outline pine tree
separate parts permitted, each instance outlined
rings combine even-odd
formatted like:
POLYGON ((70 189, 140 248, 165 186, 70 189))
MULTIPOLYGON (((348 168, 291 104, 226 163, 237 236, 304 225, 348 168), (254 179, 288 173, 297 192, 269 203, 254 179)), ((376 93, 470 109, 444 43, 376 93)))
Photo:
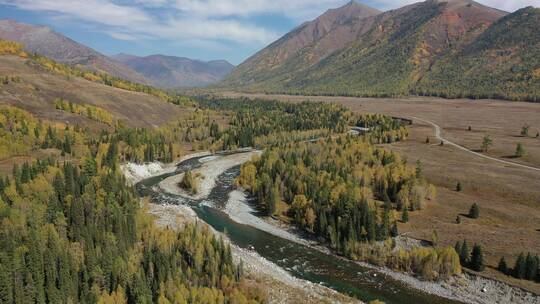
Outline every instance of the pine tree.
POLYGON ((485 267, 484 262, 483 254, 481 246, 477 244, 475 244, 472 251, 470 264, 472 269, 476 271, 483 271, 485 267))
POLYGON ((520 143, 518 143, 516 147, 515 153, 515 157, 518 158, 520 158, 524 156, 525 155, 525 151, 524 146, 520 143))
POLYGON ((537 258, 528 253, 526 258, 525 261, 525 268, 526 270, 525 275, 525 279, 530 280, 535 280, 537 275, 538 263, 537 258))
POLYGON ((515 265, 513 269, 513 276, 519 279, 521 279, 525 278, 526 272, 525 258, 523 253, 520 253, 515 263, 515 265))
POLYGON ((462 186, 461 182, 457 182, 456 186, 456 190, 457 192, 461 192, 462 190, 462 186))
POLYGON ((505 274, 508 274, 508 267, 506 261, 504 257, 502 257, 499 262, 498 266, 498 270, 501 272, 505 274))
POLYGON ((384 241, 382 240, 386 240, 389 236, 390 230, 390 225, 389 210, 384 210, 382 223, 379 229, 379 240, 384 241))
POLYGON ((463 266, 467 266, 469 262, 470 254, 467 242, 465 239, 464 242, 462 244, 460 251, 460 261, 463 266))
POLYGON ((369 241, 377 240, 376 239, 376 223, 375 216, 374 212, 368 209, 367 224, 367 237, 369 241))
POLYGON ((461 251, 461 246, 462 248, 461 242, 457 241, 454 247, 456 253, 459 255, 461 251))
POLYGON ((391 237, 397 237, 399 235, 397 223, 393 222, 395 223, 393 224, 390 232, 391 237))
POLYGON ((456 224, 461 224, 461 217, 459 214, 456 218, 456 224))
POLYGON ((267 204, 267 216, 271 216, 276 212, 276 208, 278 203, 280 199, 278 187, 279 186, 275 185, 270 189, 270 193, 269 198, 267 204))
POLYGON ((470 208, 468 216, 471 218, 475 219, 479 218, 479 212, 480 214, 479 206, 475 203, 474 202, 470 208))
POLYGON ((408 208, 406 205, 403 209, 402 216, 402 221, 403 223, 407 223, 409 221, 408 208))

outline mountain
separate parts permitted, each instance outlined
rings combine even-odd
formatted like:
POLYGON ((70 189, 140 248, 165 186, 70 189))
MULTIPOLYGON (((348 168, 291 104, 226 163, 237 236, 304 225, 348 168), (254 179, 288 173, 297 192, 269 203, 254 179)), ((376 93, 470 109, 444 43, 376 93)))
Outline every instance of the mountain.
POLYGON ((237 86, 252 85, 256 87, 262 82, 268 83, 286 81, 292 73, 296 73, 317 63, 335 51, 341 49, 356 39, 359 34, 366 30, 362 19, 379 14, 380 11, 352 1, 343 7, 329 10, 319 17, 312 21, 306 22, 256 54, 237 67, 225 80, 225 84, 229 86, 237 86))
POLYGON ((420 91, 428 92, 433 91, 445 91, 449 92, 464 91, 470 92, 468 97, 491 97, 513 99, 524 99, 523 96, 530 96, 525 100, 540 101, 540 8, 527 7, 506 16, 495 23, 474 41, 458 52, 452 53, 435 63, 432 67, 429 75, 421 80, 418 85, 420 91))
MULTIPOLYGON (((249 91, 281 92, 296 94, 322 94, 368 96, 400 96, 412 94, 423 94, 447 97, 484 97, 535 100, 540 93, 531 82, 538 78, 538 42, 538 9, 527 8, 509 15, 505 12, 485 6, 470 0, 451 0, 445 1, 429 0, 382 13, 366 16, 348 15, 349 19, 336 25, 322 36, 311 36, 315 39, 296 51, 284 43, 297 35, 305 25, 296 29, 243 63, 224 80, 221 86, 249 91), (325 47, 323 42, 331 39, 342 41, 340 46, 333 48, 325 47), (273 65, 275 54, 289 54, 282 64, 273 65), (524 42, 511 37, 528 38, 524 42), (512 85, 508 84, 508 79, 512 79, 512 85), (338 34, 348 32, 347 36, 338 34)), ((354 7, 363 7, 359 4, 351 3, 336 11, 349 11, 354 7)), ((309 24, 317 23, 328 15, 329 11, 309 24)), ((364 11, 354 9, 356 13, 364 11)))
MULTIPOLYGON (((93 106, 104 110, 115 120, 123 121, 125 125, 135 127, 149 127, 158 126, 189 113, 184 107, 180 107, 154 95, 121 89, 69 73, 64 70, 56 69, 51 61, 35 60, 26 56, 17 55, 12 52, 3 52, 2 46, 7 43, 0 39, 0 105, 7 104, 21 108, 44 120, 66 122, 92 128, 102 128, 107 126, 84 115, 78 115, 56 109, 56 100, 61 99, 79 106, 93 106)), ((124 81, 123 86, 128 87, 124 81)))
POLYGON ((206 62, 179 57, 159 55, 154 55, 145 57, 141 57, 125 54, 120 54, 112 57, 116 60, 128 66, 146 77, 153 85, 164 88, 170 89, 190 87, 201 87, 216 83, 220 81, 233 70, 234 66, 225 60, 218 60, 206 62))
POLYGON ((24 45, 26 51, 39 54, 59 62, 71 65, 76 65, 94 71, 103 71, 113 76, 132 81, 142 83, 148 82, 143 76, 124 65, 86 46, 76 42, 52 30, 51 28, 43 26, 36 26, 17 22, 13 20, 0 20, 0 39, 15 41, 24 45))

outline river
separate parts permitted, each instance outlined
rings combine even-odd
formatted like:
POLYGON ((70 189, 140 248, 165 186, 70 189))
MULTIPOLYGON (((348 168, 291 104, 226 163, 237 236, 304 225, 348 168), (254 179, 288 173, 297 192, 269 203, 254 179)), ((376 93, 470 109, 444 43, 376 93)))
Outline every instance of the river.
POLYGON ((299 278, 323 285, 366 302, 377 299, 389 304, 439 304, 462 303, 433 295, 413 288, 384 274, 358 264, 282 238, 273 235, 250 226, 237 223, 230 219, 228 215, 220 210, 228 200, 228 194, 234 189, 233 184, 234 179, 239 173, 239 167, 232 168, 220 175, 208 198, 198 201, 162 192, 156 192, 153 187, 166 178, 201 166, 200 157, 194 157, 178 164, 176 171, 147 179, 140 182, 135 185, 137 191, 140 196, 151 196, 153 203, 187 204, 197 213, 198 217, 220 232, 225 232, 231 241, 236 245, 243 248, 252 248, 261 256, 285 269, 293 275, 299 278))

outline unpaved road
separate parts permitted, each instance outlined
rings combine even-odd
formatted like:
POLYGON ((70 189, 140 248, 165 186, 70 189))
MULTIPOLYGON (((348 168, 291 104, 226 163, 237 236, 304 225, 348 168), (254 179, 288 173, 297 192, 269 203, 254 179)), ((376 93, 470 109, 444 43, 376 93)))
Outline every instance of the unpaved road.
POLYGON ((438 140, 440 140, 446 144, 453 146, 459 149, 480 157, 501 163, 508 165, 515 166, 532 170, 540 171, 540 168, 538 168, 521 164, 492 157, 473 151, 469 149, 446 139, 441 136, 441 128, 436 124, 430 121, 416 117, 410 116, 413 120, 417 120, 428 124, 434 127, 435 131, 435 135, 438 140))

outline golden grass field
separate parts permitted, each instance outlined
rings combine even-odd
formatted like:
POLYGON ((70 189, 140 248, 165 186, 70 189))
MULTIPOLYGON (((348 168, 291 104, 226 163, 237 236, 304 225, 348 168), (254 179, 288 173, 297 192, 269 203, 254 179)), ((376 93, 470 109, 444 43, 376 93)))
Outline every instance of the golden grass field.
MULTIPOLYGON (((404 232, 415 238, 431 240, 433 229, 437 231, 440 245, 454 245, 456 241, 467 239, 469 244, 476 242, 482 244, 489 265, 483 275, 496 278, 540 294, 540 284, 512 279, 494 270, 503 255, 511 267, 521 251, 540 254, 540 171, 513 166, 482 158, 448 145, 442 146, 435 140, 433 126, 415 121, 410 130, 410 136, 407 141, 385 146, 402 154, 413 166, 418 159, 422 162, 424 174, 430 182, 437 186, 438 198, 426 210, 411 213, 409 224, 399 224, 400 232, 404 232), (480 218, 475 220, 462 216, 462 224, 455 224, 456 217, 460 214, 466 214, 474 201, 480 205, 480 218), (458 193, 455 189, 458 180, 463 184, 463 191, 458 193), (426 137, 430 137, 430 144, 426 144, 426 137)), ((501 159, 516 162, 540 168, 540 138, 533 138, 540 129, 540 104, 498 101, 447 100, 432 98, 382 99, 333 97, 315 97, 226 93, 227 96, 246 96, 296 102, 307 100, 340 103, 359 113, 379 113, 402 117, 413 116, 434 122, 442 128, 442 137, 473 150, 479 150, 483 136, 489 134, 494 142, 487 155, 501 159), (511 158, 519 141, 526 147, 527 155, 520 159, 511 158), (519 132, 524 124, 530 125, 530 137, 522 137, 519 132), (473 131, 467 131, 470 125, 473 131)))

